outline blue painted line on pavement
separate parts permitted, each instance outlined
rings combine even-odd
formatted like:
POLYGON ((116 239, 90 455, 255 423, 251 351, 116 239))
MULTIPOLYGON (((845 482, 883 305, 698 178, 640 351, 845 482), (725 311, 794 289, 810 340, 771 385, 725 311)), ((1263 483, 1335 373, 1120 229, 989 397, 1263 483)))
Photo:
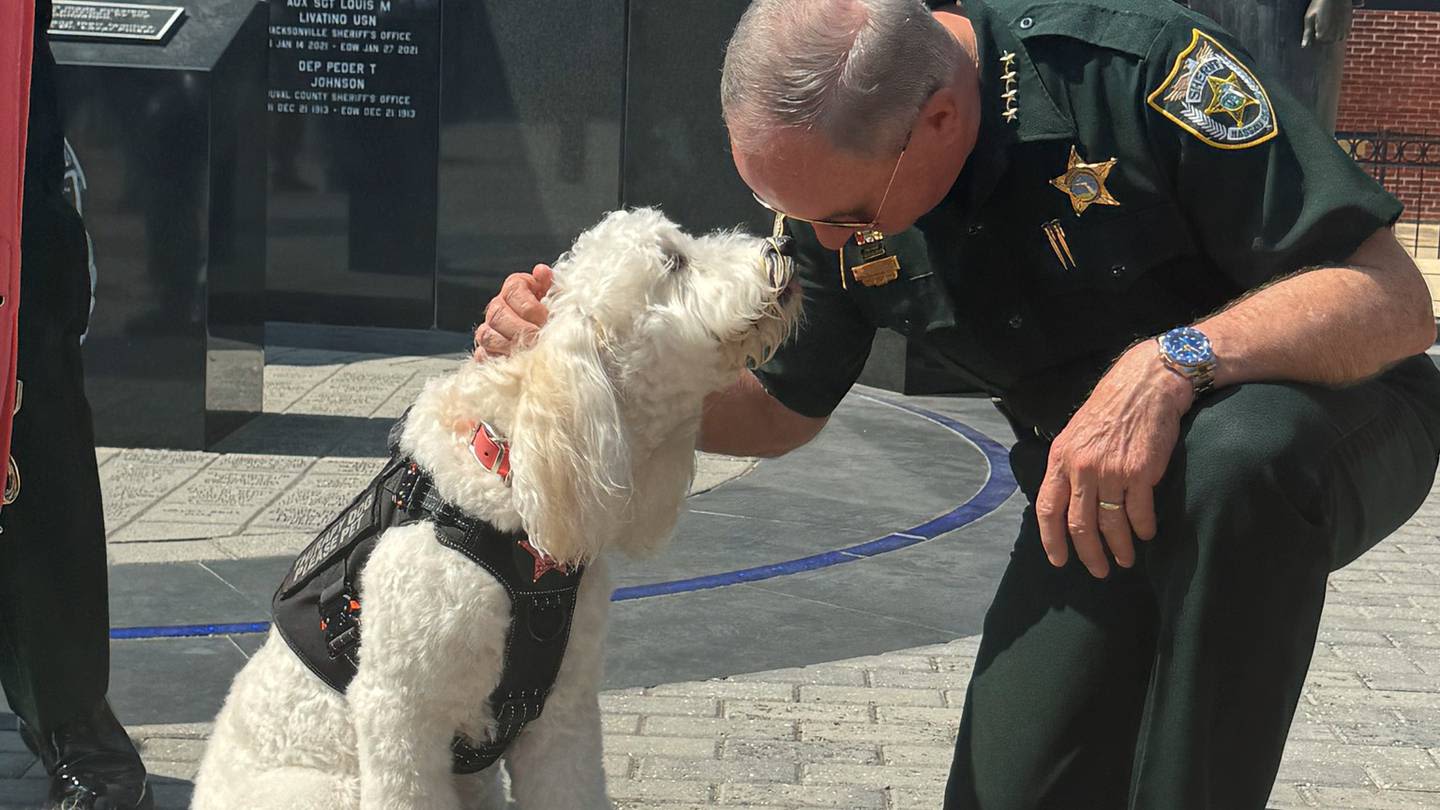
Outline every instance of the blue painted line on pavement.
MULTIPOLYGON (((909 404, 862 394, 854 394, 858 398, 908 412, 943 427, 960 436, 979 450, 986 460, 988 468, 986 480, 978 492, 953 510, 920 524, 856 545, 787 561, 710 575, 616 589, 611 601, 628 601, 719 588, 813 571, 866 559, 926 542, 975 522, 992 513, 1014 494, 1017 486, 1008 466, 1008 452, 1005 447, 981 432, 951 417, 909 404)), ((247 623, 113 628, 111 639, 140 639, 252 634, 266 632, 270 625, 266 622, 247 623)))
POLYGON ((219 635, 233 635, 263 633, 269 629, 271 623, 265 622, 249 623, 217 624, 112 628, 109 636, 113 639, 137 639, 214 636, 219 635))
POLYGON ((975 495, 954 509, 927 522, 857 545, 784 562, 694 578, 616 589, 611 601, 625 601, 729 586, 822 569, 873 557, 928 541, 974 522, 998 509, 1018 488, 1008 466, 1008 452, 1005 447, 979 431, 951 417, 904 403, 858 394, 857 397, 912 413, 944 427, 961 436, 977 448, 986 459, 989 468, 985 483, 975 495))

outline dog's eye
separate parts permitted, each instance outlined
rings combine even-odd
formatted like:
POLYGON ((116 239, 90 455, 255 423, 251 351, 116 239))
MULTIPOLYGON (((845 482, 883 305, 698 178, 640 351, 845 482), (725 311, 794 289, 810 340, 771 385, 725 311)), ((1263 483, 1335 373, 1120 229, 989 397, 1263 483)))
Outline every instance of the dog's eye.
POLYGON ((682 253, 670 253, 668 251, 665 255, 665 268, 667 272, 674 273, 682 271, 687 267, 688 263, 687 258, 682 253))

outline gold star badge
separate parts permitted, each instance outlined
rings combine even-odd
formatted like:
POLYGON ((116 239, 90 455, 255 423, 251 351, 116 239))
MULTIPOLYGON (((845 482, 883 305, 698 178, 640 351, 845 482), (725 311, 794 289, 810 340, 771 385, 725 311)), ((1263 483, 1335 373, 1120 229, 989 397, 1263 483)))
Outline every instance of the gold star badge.
POLYGON ((1215 76, 1207 77, 1211 92, 1211 101, 1204 111, 1207 116, 1212 116, 1217 113, 1225 113, 1233 119, 1236 126, 1243 125, 1244 111, 1251 106, 1259 106, 1259 102, 1242 88, 1233 70, 1229 77, 1222 79, 1215 76))
POLYGON ((1072 146, 1066 172, 1050 181, 1053 186, 1068 195, 1077 216, 1082 214, 1092 204, 1119 206, 1121 203, 1112 196, 1105 186, 1109 174, 1118 161, 1115 157, 1099 163, 1086 163, 1080 160, 1076 147, 1072 146))

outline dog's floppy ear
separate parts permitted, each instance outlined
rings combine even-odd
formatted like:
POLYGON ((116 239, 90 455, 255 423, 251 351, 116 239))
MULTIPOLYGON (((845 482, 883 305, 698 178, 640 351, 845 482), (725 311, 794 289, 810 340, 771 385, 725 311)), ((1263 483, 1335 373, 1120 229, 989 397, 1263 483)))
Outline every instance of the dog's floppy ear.
POLYGON ((564 564, 589 562, 599 552, 601 544, 618 529, 630 491, 630 459, 618 402, 601 353, 601 336, 594 321, 577 313, 551 319, 541 331, 536 345, 525 353, 521 393, 511 432, 514 500, 534 547, 564 564))

